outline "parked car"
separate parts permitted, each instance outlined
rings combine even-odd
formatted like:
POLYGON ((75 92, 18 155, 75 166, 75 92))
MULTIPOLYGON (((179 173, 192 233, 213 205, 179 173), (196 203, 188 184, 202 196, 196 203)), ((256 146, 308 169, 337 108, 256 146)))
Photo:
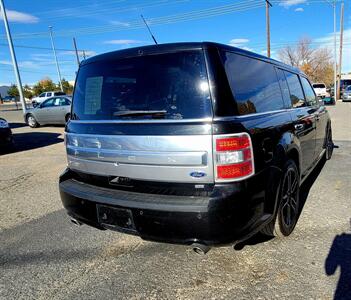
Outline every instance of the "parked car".
POLYGON ((0 119, 0 153, 3 153, 8 151, 12 149, 14 145, 13 136, 13 135, 8 122, 5 119, 1 118, 0 119))
POLYGON ((327 89, 325 84, 323 83, 313 83, 312 85, 315 92, 317 96, 322 98, 322 99, 326 97, 327 95, 327 89))
POLYGON ((8 102, 15 101, 15 97, 11 96, 5 96, 3 99, 4 102, 8 102))
POLYGON ((346 89, 350 84, 351 86, 351 79, 341 79, 340 82, 340 96, 342 97, 343 94, 346 89))
POLYGON ((44 92, 39 95, 39 96, 32 98, 32 103, 33 107, 37 107, 36 106, 41 103, 47 99, 51 97, 58 96, 62 96, 67 95, 63 92, 59 91, 50 91, 48 92, 44 92))
POLYGON ((344 89, 344 91, 342 97, 342 101, 345 102, 347 101, 351 101, 351 85, 350 85, 348 86, 344 89))
POLYGON ((335 98, 330 96, 328 96, 324 98, 321 100, 325 103, 323 104, 330 105, 335 105, 335 98))
POLYGON ((132 48, 95 56, 81 63, 72 104, 72 119, 66 126, 66 149, 69 168, 60 176, 59 185, 62 202, 75 225, 85 223, 100 229, 110 229, 137 235, 142 239, 191 245, 196 252, 204 253, 213 245, 231 244, 245 239, 260 231, 268 235, 289 236, 297 223, 300 210, 299 187, 322 158, 330 159, 333 151, 331 120, 325 107, 320 104, 306 75, 297 69, 260 55, 225 45, 206 42, 202 43, 179 43, 132 48))
POLYGON ((45 100, 45 101, 34 108, 28 110, 24 117, 26 122, 29 126, 33 128, 46 124, 64 124, 69 121, 70 117, 71 103, 71 98, 64 96, 56 96, 58 97, 53 97, 45 100))

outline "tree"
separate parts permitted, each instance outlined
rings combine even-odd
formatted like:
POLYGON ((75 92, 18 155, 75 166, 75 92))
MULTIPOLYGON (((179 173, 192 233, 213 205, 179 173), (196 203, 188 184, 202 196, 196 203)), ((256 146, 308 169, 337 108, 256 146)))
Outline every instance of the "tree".
POLYGON ((19 92, 17 86, 14 84, 12 84, 8 90, 7 92, 9 96, 13 97, 17 97, 19 96, 19 92))
POLYGON ((278 56, 280 60, 295 67, 299 68, 309 77, 312 82, 322 82, 330 86, 333 82, 333 62, 331 52, 328 48, 312 48, 312 41, 308 38, 303 38, 294 46, 288 46, 282 49, 278 52, 278 56))
POLYGON ((73 90, 73 86, 66 80, 64 78, 61 80, 62 88, 63 86, 63 91, 67 94, 72 94, 73 90))
POLYGON ((33 95, 31 88, 26 84, 23 88, 24 97, 30 99, 34 96, 33 95))
POLYGON ((33 93, 36 95, 38 95, 42 93, 43 92, 50 91, 54 91, 58 90, 58 88, 56 84, 48 77, 45 77, 36 84, 33 87, 33 93))

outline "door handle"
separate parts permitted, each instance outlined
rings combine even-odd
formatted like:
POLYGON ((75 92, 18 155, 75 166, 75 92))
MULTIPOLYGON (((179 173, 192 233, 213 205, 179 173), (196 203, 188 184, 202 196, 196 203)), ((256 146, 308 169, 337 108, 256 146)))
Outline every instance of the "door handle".
POLYGON ((304 129, 304 125, 302 124, 295 124, 294 126, 296 130, 300 130, 304 129))

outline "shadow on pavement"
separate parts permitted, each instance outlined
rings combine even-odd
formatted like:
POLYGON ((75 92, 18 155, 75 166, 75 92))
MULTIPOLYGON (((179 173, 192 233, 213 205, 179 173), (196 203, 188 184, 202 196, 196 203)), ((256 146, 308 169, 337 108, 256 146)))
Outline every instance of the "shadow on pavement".
POLYGON ((351 299, 351 234, 343 233, 335 237, 325 262, 325 271, 327 276, 334 275, 338 267, 340 268, 340 277, 335 291, 334 298, 336 300, 347 299, 351 299))
POLYGON ((315 168, 309 175, 303 183, 300 188, 300 193, 299 197, 300 203, 300 215, 305 204, 309 194, 311 188, 321 172, 326 162, 326 161, 323 157, 319 162, 315 168))
POLYGON ((13 153, 16 152, 25 151, 39 148, 63 142, 63 139, 58 137, 62 135, 60 133, 42 132, 30 132, 28 133, 17 133, 13 134, 15 146, 14 147, 13 153))
POLYGON ((16 122, 9 122, 10 128, 13 129, 20 128, 28 126, 27 124, 23 122, 24 123, 16 122))

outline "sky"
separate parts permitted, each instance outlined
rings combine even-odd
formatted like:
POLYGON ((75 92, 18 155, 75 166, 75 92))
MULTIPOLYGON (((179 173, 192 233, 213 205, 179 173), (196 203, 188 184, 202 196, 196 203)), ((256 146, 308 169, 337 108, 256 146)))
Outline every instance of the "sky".
MULTIPOLYGON (((74 80, 77 69, 77 64, 73 48, 72 37, 76 38, 81 60, 83 56, 83 49, 87 57, 98 54, 125 48, 153 44, 152 40, 141 20, 140 15, 143 14, 158 42, 163 43, 187 41, 210 41, 228 44, 266 55, 265 0, 86 0, 65 1, 51 0, 46 1, 38 0, 4 0, 23 84, 33 84, 47 76, 58 83, 58 77, 50 41, 49 26, 53 26, 53 35, 62 77, 68 80, 74 80)), ((330 0, 271 0, 272 6, 270 12, 272 57, 276 58, 280 48, 293 43, 306 36, 311 39, 314 47, 329 47, 333 50, 333 9, 330 0)), ((0 16, 0 85, 16 83, 2 18, 0 16)), ((343 72, 351 72, 351 0, 345 0, 343 72)), ((337 0, 337 32, 339 41, 340 15, 341 0, 337 0)))

